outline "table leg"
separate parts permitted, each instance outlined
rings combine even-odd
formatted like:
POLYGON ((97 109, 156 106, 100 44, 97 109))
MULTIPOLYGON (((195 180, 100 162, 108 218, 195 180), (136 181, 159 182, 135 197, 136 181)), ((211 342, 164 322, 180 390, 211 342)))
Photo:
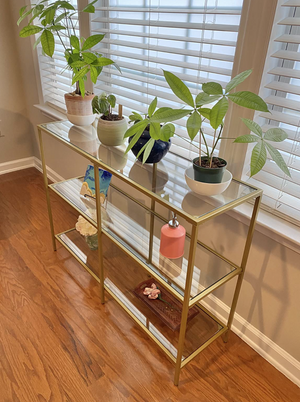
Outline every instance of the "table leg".
POLYGON ((189 310, 189 305, 191 290, 192 281, 194 268, 194 263, 197 244, 198 230, 198 226, 192 226, 191 240, 189 252, 187 272, 186 282, 185 286, 184 299, 182 309, 181 321, 179 339, 178 343, 176 364, 175 368, 174 385, 178 386, 181 367, 182 358, 186 332, 188 312, 189 310))
POLYGON ((238 299, 240 292, 244 276, 246 266, 249 255, 251 245, 254 232, 255 226, 260 205, 261 200, 261 196, 258 196, 255 201, 252 215, 249 227, 246 241, 241 265, 242 270, 238 277, 238 278, 235 290, 231 307, 227 325, 228 329, 223 338, 223 342, 228 342, 229 332, 231 328, 237 304, 238 299))
POLYGON ((40 128, 38 128, 38 132, 40 151, 42 164, 44 183, 46 193, 46 197, 48 213, 50 226, 53 250, 55 251, 57 250, 56 246, 54 228, 52 211, 51 206, 49 190, 48 183, 47 171, 45 162, 45 158, 43 146, 42 136, 42 132, 40 128))

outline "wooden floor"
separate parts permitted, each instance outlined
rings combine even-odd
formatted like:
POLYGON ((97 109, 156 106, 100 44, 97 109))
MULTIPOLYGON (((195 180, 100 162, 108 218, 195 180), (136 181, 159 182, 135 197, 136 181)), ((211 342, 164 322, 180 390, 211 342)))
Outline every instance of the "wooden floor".
MULTIPOLYGON (((181 381, 178 388, 172 384, 174 368, 157 346, 149 339, 113 300, 101 306, 98 295, 98 285, 61 246, 55 254, 52 250, 41 174, 33 168, 0 176, 0 402, 42 402, 46 401, 85 402, 106 401, 171 402, 179 401, 192 402, 230 402, 253 401, 261 402, 300 401, 300 390, 235 335, 231 334, 229 344, 224 344, 220 338, 182 370, 181 381)), ((56 232, 73 227, 78 215, 60 199, 52 195, 56 232)))

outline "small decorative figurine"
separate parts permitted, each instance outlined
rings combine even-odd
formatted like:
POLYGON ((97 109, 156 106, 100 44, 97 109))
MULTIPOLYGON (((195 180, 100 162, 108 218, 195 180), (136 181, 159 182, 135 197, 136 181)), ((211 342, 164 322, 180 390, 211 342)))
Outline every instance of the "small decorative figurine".
POLYGON ((84 218, 80 215, 77 222, 75 226, 76 230, 84 237, 88 245, 92 250, 96 250, 98 248, 98 244, 97 229, 93 226, 84 218))

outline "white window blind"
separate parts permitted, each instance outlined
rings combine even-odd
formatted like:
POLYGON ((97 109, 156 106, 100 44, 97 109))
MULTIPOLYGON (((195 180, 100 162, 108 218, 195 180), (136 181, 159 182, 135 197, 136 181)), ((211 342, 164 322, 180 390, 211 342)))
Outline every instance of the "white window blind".
POLYGON ((281 143, 272 143, 281 153, 291 172, 291 178, 285 175, 274 162, 268 159, 262 171, 248 181, 264 190, 263 202, 265 207, 280 215, 287 217, 291 220, 299 223, 300 219, 300 132, 299 128, 300 120, 300 55, 299 51, 300 39, 300 0, 284 1, 278 2, 277 21, 274 25, 272 36, 274 40, 270 43, 269 56, 266 62, 264 86, 261 90, 261 95, 268 104, 271 113, 261 113, 257 121, 263 124, 263 132, 272 127, 280 127, 288 133, 288 139, 281 143))
MULTIPOLYGON (((123 104, 125 115, 129 115, 132 110, 144 113, 153 98, 157 96, 159 100, 159 107, 168 106, 175 107, 182 106, 169 88, 164 78, 162 69, 173 72, 186 82, 193 94, 197 94, 201 89, 201 83, 214 80, 224 86, 230 82, 243 0, 103 0, 96 4, 96 14, 92 16, 92 34, 105 33, 106 35, 99 48, 100 52, 116 61, 122 69, 121 75, 112 67, 106 67, 99 77, 94 93, 104 92, 116 94, 118 102, 123 104)), ((175 131, 184 138, 175 137, 172 140, 171 151, 190 158, 197 154, 197 150, 186 141, 187 135, 183 118, 175 131)), ((208 136, 208 145, 212 144, 213 130, 206 126, 204 130, 208 136)))
MULTIPOLYGON (((60 38, 54 34, 56 47, 53 57, 51 58, 43 54, 41 45, 38 45, 38 56, 40 71, 42 90, 44 101, 45 102, 64 110, 66 109, 65 105, 64 96, 65 93, 71 92, 75 89, 72 85, 72 74, 70 70, 65 69, 67 63, 64 57, 65 50, 61 42, 68 43, 64 35, 63 29, 60 33, 60 38)), ((78 13, 73 15, 72 19, 76 34, 79 35, 79 28, 78 13)), ((77 9, 77 0, 71 0, 71 4, 77 9)))

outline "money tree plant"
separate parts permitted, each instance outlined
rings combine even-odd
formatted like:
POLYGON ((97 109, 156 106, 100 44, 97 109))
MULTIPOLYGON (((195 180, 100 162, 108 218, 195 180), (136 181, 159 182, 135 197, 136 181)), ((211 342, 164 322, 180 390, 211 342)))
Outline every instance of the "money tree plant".
POLYGON ((97 0, 92 1, 82 11, 77 11, 70 0, 58 1, 41 0, 30 6, 32 7, 25 6, 21 8, 19 12, 20 16, 17 22, 19 26, 27 17, 29 20, 28 24, 21 29, 19 36, 24 38, 33 35, 38 35, 34 48, 41 43, 43 53, 52 58, 56 47, 55 34, 64 50, 64 55, 66 62, 66 68, 72 71, 72 85, 76 84, 76 88, 75 93, 84 97, 85 93, 85 82, 89 73, 93 83, 95 83, 104 66, 114 64, 112 60, 104 57, 99 53, 92 49, 104 38, 103 34, 92 35, 86 38, 81 37, 76 33, 77 29, 73 17, 77 12, 94 13, 95 9, 94 4, 97 0))
MULTIPOLYGON (((171 122, 187 116, 186 127, 191 144, 199 149, 199 156, 193 160, 193 164, 207 168, 218 167, 219 159, 214 157, 214 152, 219 141, 226 138, 222 137, 224 122, 230 102, 246 108, 258 111, 269 112, 268 107, 261 97, 249 91, 231 92, 251 74, 253 70, 248 70, 239 74, 230 81, 224 89, 219 83, 213 82, 203 83, 201 92, 194 97, 187 86, 177 76, 170 72, 163 71, 165 79, 173 93, 183 102, 187 105, 188 109, 161 108, 154 112, 157 105, 156 97, 150 105, 147 114, 143 117, 134 111, 130 118, 135 124, 125 133, 125 137, 134 136, 128 147, 127 152, 132 146, 132 141, 136 142, 146 126, 150 124, 150 139, 143 149, 149 154, 156 139, 167 141, 175 134, 175 126, 171 122), (213 142, 209 148, 203 129, 203 122, 208 123, 213 130, 213 142), (199 146, 195 145, 194 140, 199 134, 199 146), (211 108, 206 106, 213 104, 211 108)), ((282 142, 288 137, 285 131, 279 128, 273 128, 264 133, 258 124, 248 119, 241 119, 253 133, 235 138, 234 143, 256 143, 252 151, 250 170, 251 176, 257 174, 263 167, 267 159, 267 153, 285 174, 291 175, 283 158, 270 142, 282 142)))

